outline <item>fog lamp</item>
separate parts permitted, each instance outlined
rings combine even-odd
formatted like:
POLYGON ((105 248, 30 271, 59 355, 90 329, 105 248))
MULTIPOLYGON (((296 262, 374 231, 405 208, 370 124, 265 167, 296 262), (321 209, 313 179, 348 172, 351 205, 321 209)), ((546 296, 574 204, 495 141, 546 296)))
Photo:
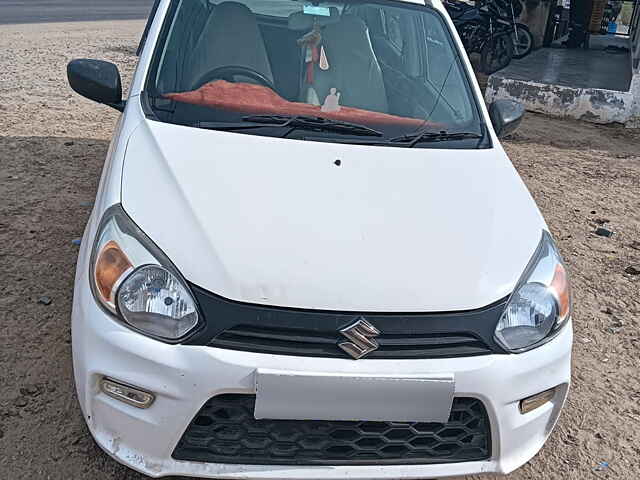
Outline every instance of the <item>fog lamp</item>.
POLYGON ((103 378, 100 385, 103 392, 107 395, 134 407, 144 409, 149 408, 156 398, 153 394, 139 389, 113 380, 108 378, 103 378))
POLYGON ((522 400, 521 399, 519 407, 521 413, 524 414, 528 413, 540 407, 553 399, 555 395, 556 389, 554 386, 554 388, 547 390, 522 400))

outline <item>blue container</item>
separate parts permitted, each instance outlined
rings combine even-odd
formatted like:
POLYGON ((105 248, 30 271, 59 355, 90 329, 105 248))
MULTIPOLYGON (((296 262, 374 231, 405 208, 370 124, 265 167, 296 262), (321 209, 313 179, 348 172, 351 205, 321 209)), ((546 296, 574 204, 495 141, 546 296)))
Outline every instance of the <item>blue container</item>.
POLYGON ((611 34, 615 34, 617 31, 617 23, 612 21, 610 21, 608 25, 608 33, 611 34))

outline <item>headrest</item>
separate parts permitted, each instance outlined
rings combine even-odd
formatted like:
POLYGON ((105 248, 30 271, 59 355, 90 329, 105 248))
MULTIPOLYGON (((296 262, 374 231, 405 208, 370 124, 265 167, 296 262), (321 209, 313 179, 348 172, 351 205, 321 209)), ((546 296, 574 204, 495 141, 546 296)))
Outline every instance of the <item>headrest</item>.
POLYGON ((215 16, 226 15, 234 15, 239 16, 250 17, 254 18, 252 11, 245 5, 241 3, 233 1, 223 1, 215 6, 215 16))
POLYGON ((295 12, 289 15, 288 20, 288 28, 292 30, 305 31, 310 31, 316 23, 322 27, 331 24, 336 23, 340 21, 340 13, 336 7, 323 7, 305 6, 305 11, 295 12))

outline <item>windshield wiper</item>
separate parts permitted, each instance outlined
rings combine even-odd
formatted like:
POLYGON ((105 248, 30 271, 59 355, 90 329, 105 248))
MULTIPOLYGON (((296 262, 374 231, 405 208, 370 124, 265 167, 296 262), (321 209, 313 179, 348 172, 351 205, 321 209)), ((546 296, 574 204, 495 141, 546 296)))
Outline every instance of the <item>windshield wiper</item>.
POLYGON ((305 129, 337 132, 354 135, 373 136, 382 136, 383 133, 368 127, 362 125, 319 117, 307 116, 263 115, 251 115, 242 118, 243 122, 232 123, 228 122, 197 122, 191 125, 200 128, 210 129, 231 130, 240 130, 267 127, 288 128, 288 131, 281 136, 286 137, 296 129, 305 129))
POLYGON ((428 142, 451 141, 470 139, 481 139, 484 137, 478 133, 466 132, 450 132, 442 131, 438 132, 426 131, 421 131, 412 134, 408 134, 393 138, 389 140, 389 143, 394 143, 405 144, 405 146, 410 148, 421 142, 428 142))
POLYGON ((244 121, 269 124, 281 124, 281 126, 289 126, 299 128, 310 128, 322 130, 349 133, 354 135, 383 136, 382 132, 363 125, 315 116, 305 116, 299 115, 295 116, 277 115, 255 115, 251 116, 243 117, 244 121))

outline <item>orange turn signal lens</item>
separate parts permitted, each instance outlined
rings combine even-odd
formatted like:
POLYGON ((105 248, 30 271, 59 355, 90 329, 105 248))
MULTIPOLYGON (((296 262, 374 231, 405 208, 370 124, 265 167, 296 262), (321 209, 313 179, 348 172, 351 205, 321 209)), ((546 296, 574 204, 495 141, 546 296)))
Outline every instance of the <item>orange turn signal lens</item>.
POLYGON ((102 301, 109 304, 113 303, 112 295, 116 293, 113 290, 125 272, 133 267, 127 256, 114 241, 110 241, 103 246, 97 257, 95 268, 95 280, 97 289, 101 297, 102 301))
POLYGON ((566 270, 564 266, 559 262, 556 266, 553 278, 550 287, 554 294, 558 302, 559 308, 558 319, 558 323, 561 323, 566 320, 570 312, 571 306, 571 292, 566 270))

